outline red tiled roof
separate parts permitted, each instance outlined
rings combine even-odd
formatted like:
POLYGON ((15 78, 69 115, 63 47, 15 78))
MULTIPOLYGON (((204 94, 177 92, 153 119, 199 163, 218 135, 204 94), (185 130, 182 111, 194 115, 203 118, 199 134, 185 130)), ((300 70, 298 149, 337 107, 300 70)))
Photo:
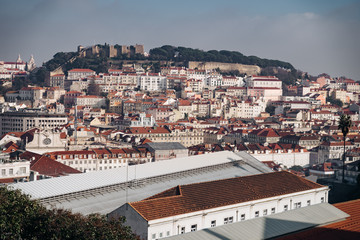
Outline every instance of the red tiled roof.
POLYGON ((287 194, 324 187, 321 185, 304 179, 288 172, 283 171, 235 178, 177 186, 158 194, 138 202, 129 203, 133 208, 147 220, 153 220, 192 212, 240 203, 287 194))
POLYGON ((5 153, 13 152, 15 151, 19 149, 19 148, 20 147, 13 142, 12 141, 8 142, 4 147, 6 149, 2 151, 5 153))
POLYGON ((43 156, 38 159, 31 162, 30 165, 30 169, 37 172, 41 175, 43 175, 55 177, 76 173, 81 173, 81 172, 68 166, 63 164, 48 157, 44 156, 43 156))
POLYGON ((94 73, 96 72, 90 69, 73 69, 68 71, 69 72, 88 72, 91 73, 89 72, 94 73))
POLYGON ((165 133, 169 133, 171 132, 167 129, 163 127, 155 127, 157 128, 151 127, 132 127, 126 131, 126 133, 131 134, 154 134, 165 133))
POLYGON ((28 151, 27 151, 23 153, 19 156, 22 159, 31 160, 29 161, 33 160, 36 160, 42 157, 42 155, 32 152, 28 151))
POLYGON ((334 206, 344 212, 350 215, 346 220, 334 223, 304 231, 296 233, 280 238, 284 240, 290 239, 294 240, 321 239, 331 240, 346 239, 360 239, 360 199, 336 204, 334 206))

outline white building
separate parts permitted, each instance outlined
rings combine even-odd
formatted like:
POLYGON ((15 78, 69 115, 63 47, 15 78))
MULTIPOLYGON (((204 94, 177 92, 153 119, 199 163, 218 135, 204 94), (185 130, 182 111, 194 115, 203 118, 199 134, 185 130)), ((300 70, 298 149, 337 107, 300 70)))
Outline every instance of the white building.
POLYGON ((230 76, 223 76, 221 83, 221 86, 226 87, 235 86, 239 87, 243 85, 243 79, 242 77, 230 76))
POLYGON ((10 154, 2 153, 0 155, 0 183, 3 183, 14 182, 14 180, 24 179, 28 180, 30 175, 30 161, 22 160, 10 160, 9 155, 10 154))
POLYGON ((238 101, 230 104, 229 110, 226 114, 226 118, 236 117, 239 118, 251 118, 258 117, 262 111, 263 112, 264 112, 266 107, 266 103, 262 99, 258 99, 258 100, 253 102, 249 100, 243 101, 238 101))
POLYGON ((154 117, 150 114, 147 114, 143 112, 138 115, 134 116, 126 116, 122 118, 120 118, 115 121, 115 125, 120 129, 122 130, 129 127, 152 127, 155 125, 155 121, 154 117))
POLYGON ((273 88, 277 88, 281 89, 282 87, 282 81, 277 78, 278 77, 272 76, 251 76, 247 78, 246 79, 246 85, 249 87, 258 87, 273 88))
POLYGON ((73 69, 69 71, 68 70, 68 75, 67 79, 70 80, 77 80, 83 78, 85 78, 92 75, 95 75, 95 71, 94 71, 90 69, 73 69))
POLYGON ((309 152, 305 149, 278 149, 280 150, 268 151, 268 150, 261 152, 263 151, 256 151, 251 155, 261 161, 272 161, 278 164, 283 164, 281 165, 288 167, 286 168, 290 168, 293 166, 298 165, 296 166, 308 167, 310 163, 310 152, 309 152))
POLYGON ((139 81, 139 85, 141 90, 152 91, 160 91, 166 89, 167 81, 166 82, 166 77, 156 73, 148 73, 140 75, 139 81))
POLYGON ((192 69, 188 69, 187 72, 187 79, 195 79, 200 80, 204 82, 206 78, 206 71, 204 70, 192 69))
POLYGON ((65 125, 68 121, 67 116, 64 114, 36 113, 38 112, 7 112, 0 114, 0 124, 1 134, 5 134, 9 132, 23 132, 35 128, 35 127, 40 128, 44 128, 51 129, 65 125))
POLYGON ((76 104, 79 106, 91 106, 95 108, 104 107, 106 107, 106 101, 105 97, 103 97, 92 95, 86 95, 84 96, 80 96, 76 97, 76 104))
POLYGON ((288 172, 276 172, 243 177, 239 177, 215 181, 198 183, 186 185, 180 185, 140 201, 125 204, 108 215, 111 218, 126 217, 126 222, 141 238, 150 240, 165 237, 182 234, 199 230, 228 224, 273 214, 316 204, 323 202, 327 202, 329 188, 310 181, 309 181, 288 172))
POLYGON ((80 171, 85 172, 100 171, 102 170, 113 169, 126 166, 129 164, 147 163, 152 161, 152 157, 150 152, 144 150, 140 151, 130 148, 114 149, 98 148, 100 149, 86 150, 62 151, 48 152, 49 157, 57 161, 73 168, 80 171))

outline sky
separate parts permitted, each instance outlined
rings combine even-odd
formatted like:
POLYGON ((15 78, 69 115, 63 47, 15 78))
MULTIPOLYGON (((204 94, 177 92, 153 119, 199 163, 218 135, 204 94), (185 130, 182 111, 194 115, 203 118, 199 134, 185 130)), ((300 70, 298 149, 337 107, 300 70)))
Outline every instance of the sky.
POLYGON ((126 45, 143 44, 146 51, 164 45, 182 46, 205 50, 225 50, 238 51, 248 56, 253 55, 263 58, 274 59, 290 62, 294 67, 313 75, 327 73, 334 77, 344 76, 360 81, 360 0, 224 0, 220 1, 204 0, 184 0, 178 1, 166 0, 5 0, 0 0, 0 61, 15 61, 19 53, 24 61, 28 61, 33 53, 37 66, 50 59, 57 52, 76 51, 78 45, 88 46, 99 43, 126 45))

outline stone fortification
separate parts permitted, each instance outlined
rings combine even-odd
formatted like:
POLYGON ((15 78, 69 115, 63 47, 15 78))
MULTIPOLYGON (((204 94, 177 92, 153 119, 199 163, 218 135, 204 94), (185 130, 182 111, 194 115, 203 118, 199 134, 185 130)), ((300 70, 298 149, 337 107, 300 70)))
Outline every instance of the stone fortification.
POLYGON ((189 61, 189 68, 191 69, 195 69, 195 68, 203 70, 211 70, 219 68, 221 71, 226 72, 238 70, 241 74, 254 75, 258 75, 262 69, 258 66, 254 65, 247 65, 235 63, 231 63, 211 62, 205 62, 189 61))

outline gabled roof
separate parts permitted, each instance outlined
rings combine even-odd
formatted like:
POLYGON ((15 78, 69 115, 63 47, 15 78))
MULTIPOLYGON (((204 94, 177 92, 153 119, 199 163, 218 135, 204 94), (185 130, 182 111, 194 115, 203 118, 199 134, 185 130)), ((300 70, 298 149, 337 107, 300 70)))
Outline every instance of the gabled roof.
POLYGON ((132 127, 124 131, 128 134, 154 134, 165 133, 169 133, 171 132, 167 129, 163 127, 132 127))
POLYGON ((129 203, 131 206, 148 221, 163 218, 224 206, 251 201, 267 198, 324 187, 321 185, 304 179, 288 172, 283 171, 243 177, 232 178, 221 180, 184 185, 178 186, 138 202, 129 203))
POLYGON ((4 148, 3 152, 8 153, 13 152, 19 149, 19 146, 13 142, 11 141, 7 143, 4 147, 4 148))
POLYGON ((94 73, 96 72, 90 69, 80 69, 74 68, 76 69, 72 69, 67 72, 83 72, 94 73))
POLYGON ((34 160, 30 163, 30 169, 37 172, 41 175, 56 177, 76 173, 81 173, 81 171, 79 171, 61 163, 50 158, 45 156, 43 156, 38 159, 34 160))

